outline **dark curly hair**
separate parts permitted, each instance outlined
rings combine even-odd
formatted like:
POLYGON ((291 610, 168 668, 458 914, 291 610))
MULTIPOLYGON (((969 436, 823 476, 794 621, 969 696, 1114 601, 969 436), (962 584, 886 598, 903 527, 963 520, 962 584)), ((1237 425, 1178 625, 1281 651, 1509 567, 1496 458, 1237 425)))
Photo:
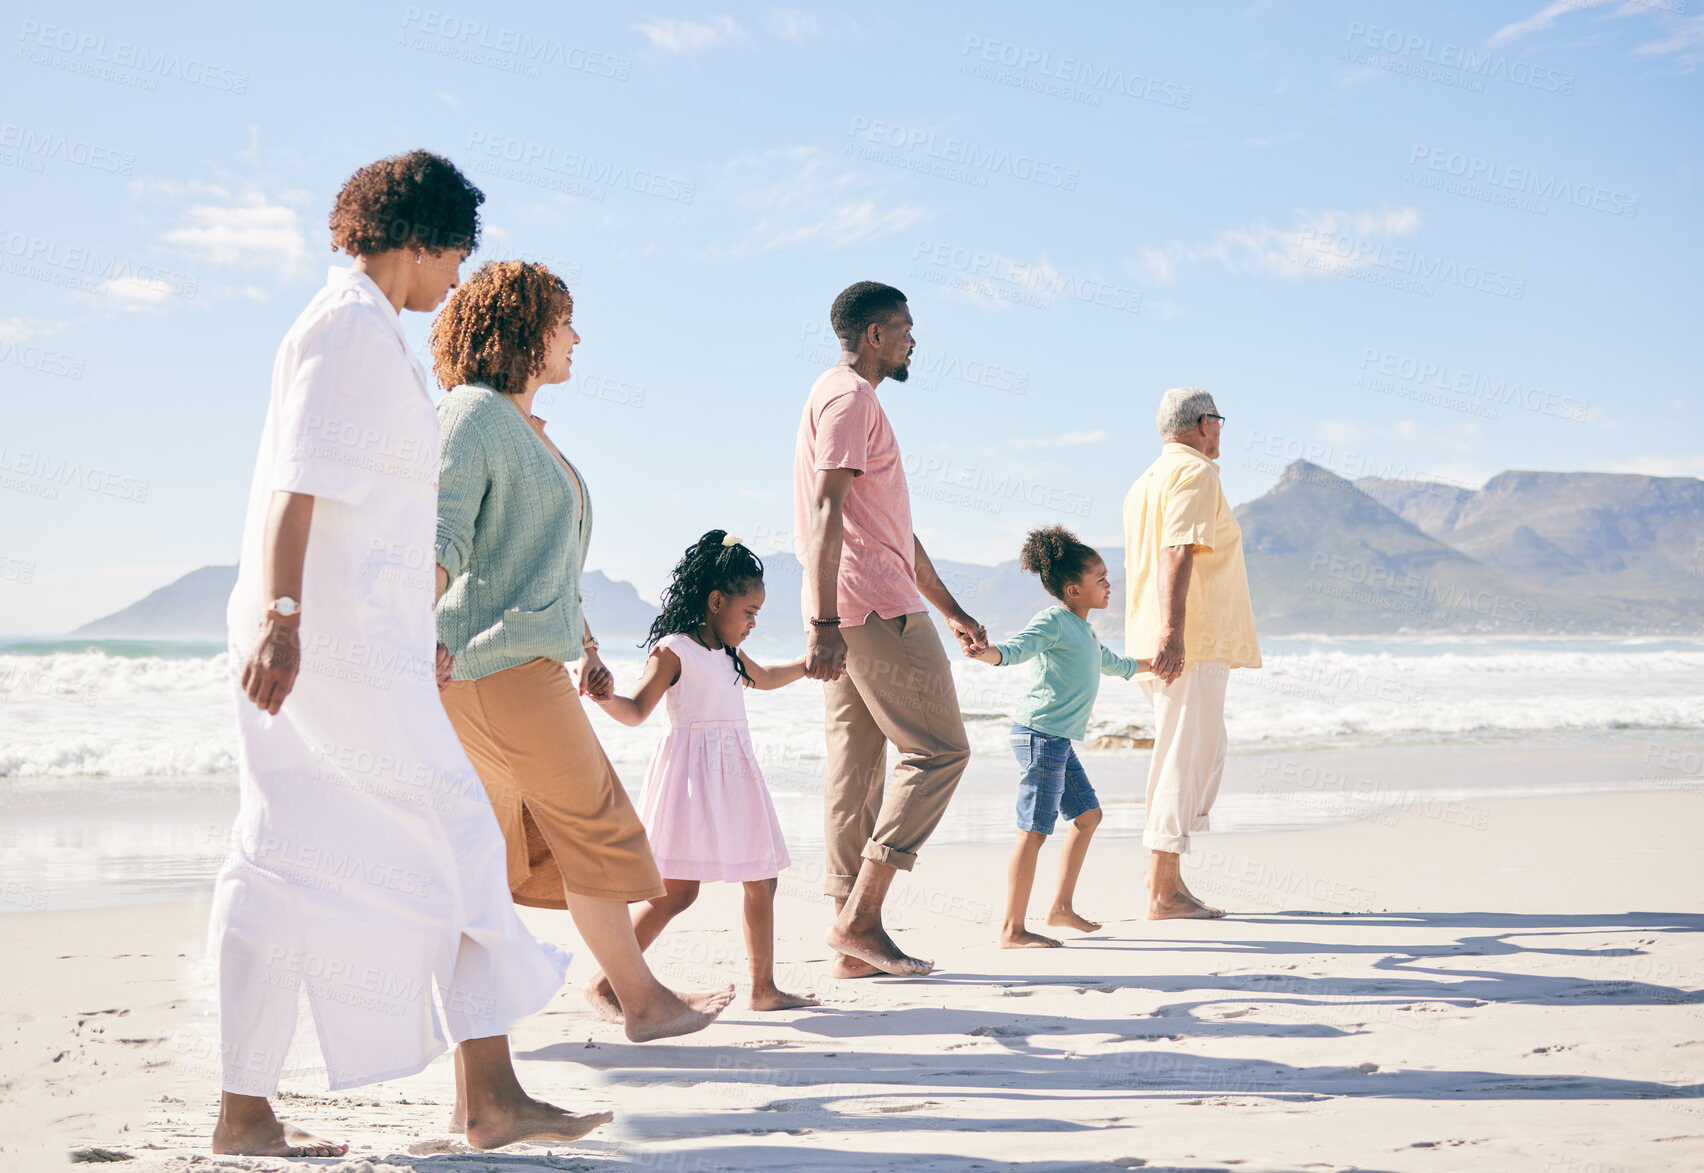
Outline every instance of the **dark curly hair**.
POLYGON ((907 299, 898 288, 872 281, 860 281, 846 288, 834 299, 830 311, 830 323, 838 339, 849 352, 856 353, 858 344, 870 324, 884 324, 890 321, 907 299))
POLYGON ((485 263, 453 293, 432 324, 429 339, 435 375, 446 390, 465 384, 481 384, 511 396, 523 392, 528 379, 544 370, 549 335, 573 312, 573 300, 564 282, 542 264, 504 259, 485 263))
POLYGON ((358 256, 370 256, 396 249, 411 248, 436 252, 451 249, 472 253, 479 243, 480 230, 478 209, 485 195, 447 159, 421 149, 368 164, 350 177, 337 196, 330 218, 331 247, 358 256))
POLYGON ((1079 579, 1100 556, 1094 548, 1082 542, 1065 527, 1056 525, 1033 530, 1027 535, 1019 557, 1021 569, 1040 576, 1042 584, 1049 594, 1063 601, 1065 586, 1079 579))
MULTIPOLYGON (((660 614, 653 622, 643 645, 649 647, 670 634, 695 634, 706 618, 709 596, 713 589, 737 597, 763 582, 763 563, 744 543, 725 544, 726 532, 718 529, 708 532, 687 549, 673 571, 670 583, 663 593, 660 614)), ((740 679, 747 684, 753 683, 734 647, 725 645, 724 649, 733 661, 740 679)))

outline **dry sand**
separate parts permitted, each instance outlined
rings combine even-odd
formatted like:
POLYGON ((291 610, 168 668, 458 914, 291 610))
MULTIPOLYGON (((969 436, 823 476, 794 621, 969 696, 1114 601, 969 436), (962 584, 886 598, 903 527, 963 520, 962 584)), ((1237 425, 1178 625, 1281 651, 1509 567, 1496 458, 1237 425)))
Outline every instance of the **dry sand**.
MULTIPOLYGON (((804 862, 783 878, 778 949, 783 984, 821 994, 822 1009, 762 1015, 736 1008, 699 1037, 633 1046, 581 1004, 575 988, 592 963, 583 953, 551 1009, 520 1026, 513 1043, 524 1084, 574 1109, 612 1107, 618 1121, 577 1145, 471 1154, 446 1135, 452 1075, 445 1059, 413 1078, 332 1096, 312 1077, 289 1080, 280 1112, 352 1145, 348 1159, 311 1161, 207 1156, 217 1088, 212 994, 199 958, 205 910, 192 904, 0 916, 5 1026, 0 1038, 0 1168, 60 1169, 70 1149, 96 1148, 128 1157, 127 1170, 544 1170, 1088 1170, 1092 1169, 1630 1171, 1704 1168, 1704 988, 1704 795, 1674 792, 1415 806, 1391 824, 1367 821, 1289 833, 1201 836, 1186 874, 1198 892, 1233 910, 1224 921, 1150 923, 1140 919, 1142 852, 1129 841, 1091 851, 1079 907, 1108 926, 1059 950, 1006 952, 992 946, 1003 886, 1003 849, 934 850, 897 889, 890 919, 905 945, 940 961, 937 977, 837 983, 826 977, 816 867, 804 862)), ((744 980, 736 890, 720 885, 657 943, 653 964, 677 985, 744 980)), ((541 934, 574 945, 566 916, 525 910, 541 934)), ((1046 892, 1058 844, 1045 851, 1036 905, 1046 892)))

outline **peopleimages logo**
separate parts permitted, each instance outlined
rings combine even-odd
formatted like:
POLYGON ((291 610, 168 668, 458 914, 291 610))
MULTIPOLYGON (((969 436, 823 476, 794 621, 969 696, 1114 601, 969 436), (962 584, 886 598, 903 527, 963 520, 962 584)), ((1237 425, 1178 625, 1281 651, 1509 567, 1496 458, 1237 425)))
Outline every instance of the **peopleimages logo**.
POLYGON ((1431 297, 1429 281, 1453 286, 1521 301, 1526 291, 1526 278, 1482 265, 1439 256, 1401 245, 1387 250, 1384 242, 1357 238, 1347 233, 1310 225, 1299 231, 1296 262, 1308 268, 1343 276, 1362 277, 1381 269, 1412 284, 1412 290, 1431 297))
MULTIPOLYGON (((1512 406, 1577 422, 1589 421, 1592 405, 1589 401, 1554 391, 1546 391, 1503 376, 1495 376, 1443 363, 1368 347, 1363 349, 1358 385, 1370 375, 1404 382, 1496 406, 1512 406)), ((1368 381, 1370 389, 1384 391, 1384 387, 1368 381)), ((1488 418, 1498 418, 1494 409, 1488 418)))
MULTIPOLYGON (((1508 165, 1495 160, 1416 142, 1412 144, 1409 162, 1437 175, 1484 187, 1632 219, 1638 217, 1639 197, 1594 184, 1575 182, 1556 175, 1546 175, 1530 168, 1508 165)), ((1471 190, 1460 194, 1474 194, 1471 190)))
POLYGON ((560 39, 482 21, 465 19, 451 13, 411 6, 405 9, 402 46, 534 77, 542 76, 542 64, 621 81, 629 80, 633 61, 626 57, 566 43, 560 39))
POLYGON ((46 281, 62 287, 98 293, 108 292, 115 284, 144 289, 154 294, 194 299, 199 289, 199 278, 145 262, 137 263, 91 246, 65 245, 58 241, 0 228, 0 261, 8 273, 46 281))
POLYGON ((856 140, 957 165, 973 172, 995 174, 1069 191, 1076 190, 1080 169, 1000 147, 989 147, 968 139, 940 135, 935 132, 862 117, 854 117, 849 135, 856 140))
POLYGON ((1574 74, 1446 41, 1436 43, 1433 38, 1351 20, 1344 38, 1352 44, 1345 57, 1358 63, 1482 92, 1484 80, 1497 80, 1571 97, 1575 83, 1574 74), (1393 63, 1356 53, 1357 46, 1408 61, 1393 63))
POLYGON ((478 130, 469 132, 468 148, 494 160, 599 188, 616 187, 681 203, 692 203, 696 192, 696 183, 677 176, 560 149, 556 146, 478 130))
POLYGON ((188 84, 241 95, 246 93, 250 78, 248 73, 168 51, 157 51, 136 43, 25 19, 21 24, 19 39, 25 45, 18 55, 39 64, 58 65, 50 59, 41 59, 35 54, 40 51, 56 52, 69 58, 104 66, 111 66, 156 78, 174 79, 188 84))
POLYGON ((1029 74, 1055 82, 1083 88, 1094 105, 1099 103, 1099 93, 1118 93, 1135 99, 1151 101, 1183 110, 1189 108, 1193 95, 1193 88, 1111 65, 1093 63, 1082 57, 1066 55, 996 39, 967 35, 960 54, 966 59, 959 72, 971 72, 990 80, 1006 80, 988 71, 974 68, 979 63, 985 67, 1002 67, 1018 75, 1029 74))
MULTIPOLYGON (((126 176, 133 174, 135 159, 133 154, 61 134, 41 132, 8 121, 0 126, 0 149, 17 152, 24 158, 40 162, 57 161, 126 176)), ((41 170, 39 166, 30 169, 41 170)))

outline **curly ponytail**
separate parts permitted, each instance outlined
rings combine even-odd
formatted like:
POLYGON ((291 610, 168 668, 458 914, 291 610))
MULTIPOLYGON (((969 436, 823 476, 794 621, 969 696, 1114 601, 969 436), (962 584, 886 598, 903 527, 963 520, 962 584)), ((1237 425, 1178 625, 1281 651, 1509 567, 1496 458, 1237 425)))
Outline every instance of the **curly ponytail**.
MULTIPOLYGON (((762 561, 743 542, 726 543, 726 531, 717 529, 708 532, 688 548, 673 570, 670 583, 661 597, 661 612, 653 622, 643 645, 649 647, 670 634, 695 634, 707 616, 709 595, 714 589, 734 597, 763 582, 762 561)), ((753 683, 734 647, 724 646, 741 680, 748 684, 753 683)))
POLYGON ((1100 556, 1096 550, 1082 542, 1065 527, 1056 525, 1033 530, 1027 535, 1019 557, 1021 569, 1040 576, 1042 584, 1049 594, 1063 601, 1063 591, 1067 585, 1079 579, 1100 556))

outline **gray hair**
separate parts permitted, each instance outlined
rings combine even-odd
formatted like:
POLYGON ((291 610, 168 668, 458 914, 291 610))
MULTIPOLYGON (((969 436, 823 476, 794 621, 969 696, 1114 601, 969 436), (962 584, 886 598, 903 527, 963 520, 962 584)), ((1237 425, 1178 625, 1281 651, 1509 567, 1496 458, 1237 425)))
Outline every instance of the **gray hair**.
POLYGON ((1203 415, 1216 413, 1216 406, 1210 393, 1198 387, 1181 387, 1167 390, 1163 395, 1157 413, 1157 424, 1161 438, 1167 440, 1189 433, 1195 428, 1203 415))

